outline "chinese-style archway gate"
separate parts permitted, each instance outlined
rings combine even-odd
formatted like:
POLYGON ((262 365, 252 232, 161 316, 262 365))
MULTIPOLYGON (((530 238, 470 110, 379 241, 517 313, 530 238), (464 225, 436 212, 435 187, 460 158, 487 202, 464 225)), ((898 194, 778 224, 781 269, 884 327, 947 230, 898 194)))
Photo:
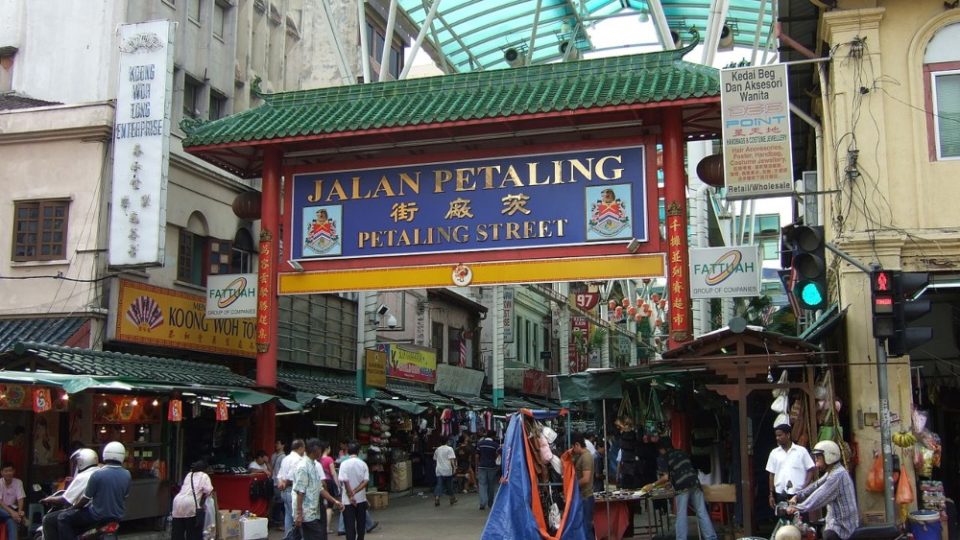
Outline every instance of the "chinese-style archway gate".
MULTIPOLYGON (((259 279, 257 380, 262 387, 275 388, 277 367, 277 295, 359 289, 375 290, 481 284, 593 280, 668 276, 671 342, 675 345, 691 338, 687 241, 687 212, 683 149, 686 141, 718 138, 720 80, 716 69, 681 61, 695 44, 681 49, 638 55, 267 95, 261 107, 190 129, 184 149, 244 178, 262 177, 262 198, 259 279), (663 188, 658 185, 657 145, 662 147, 663 188), (280 215, 281 178, 286 182, 285 216, 280 215), (658 206, 662 198, 666 214, 662 238, 658 206), (425 225, 411 228, 413 218, 421 219, 425 225), (287 261, 296 260, 302 271, 296 271, 287 261), (281 254, 281 221, 285 250, 281 254)), ((257 449, 271 446, 275 428, 272 405, 266 405, 258 421, 257 449)))

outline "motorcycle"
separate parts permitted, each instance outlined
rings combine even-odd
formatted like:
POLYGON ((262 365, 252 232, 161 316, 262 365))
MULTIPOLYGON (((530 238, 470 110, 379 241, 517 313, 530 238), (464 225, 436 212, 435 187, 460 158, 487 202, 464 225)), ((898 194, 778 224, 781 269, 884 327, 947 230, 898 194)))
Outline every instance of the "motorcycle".
MULTIPOLYGON (((78 538, 81 540, 118 540, 119 521, 107 521, 97 525, 81 534, 78 538)), ((33 533, 32 540, 44 540, 43 529, 38 523, 33 533)), ((47 508, 44 513, 67 508, 67 505, 52 505, 48 503, 43 504, 47 508)), ((40 499, 46 499, 46 497, 40 485, 34 484, 33 491, 38 495, 43 495, 40 499)), ((52 496, 62 496, 65 490, 60 490, 55 492, 52 496)))
MULTIPOLYGON (((885 524, 883 525, 862 525, 856 529, 849 540, 913 540, 913 534, 905 532, 895 525, 885 524)), ((778 523, 771 536, 771 540, 775 539, 780 526, 791 525, 797 527, 803 540, 815 540, 820 537, 815 526, 805 522, 799 512, 792 515, 788 514, 786 510, 789 505, 786 501, 777 504, 775 512, 778 518, 778 523)))

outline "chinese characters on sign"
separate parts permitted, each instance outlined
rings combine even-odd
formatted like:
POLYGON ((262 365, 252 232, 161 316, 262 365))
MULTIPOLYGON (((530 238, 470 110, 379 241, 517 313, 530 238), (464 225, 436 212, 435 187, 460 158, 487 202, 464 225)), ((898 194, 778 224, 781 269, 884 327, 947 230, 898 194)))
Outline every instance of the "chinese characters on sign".
POLYGON ((155 265, 163 263, 166 216, 166 189, 168 169, 170 118, 173 72, 173 30, 169 21, 155 21, 144 23, 121 25, 119 30, 120 50, 114 135, 114 154, 110 228, 109 265, 155 265))
POLYGON ((627 242, 647 239, 647 193, 644 170, 644 146, 419 164, 364 170, 319 172, 294 175, 290 192, 290 229, 291 259, 300 260, 458 252, 627 242))
POLYGON ((261 231, 258 275, 257 300, 256 345, 258 353, 265 353, 269 349, 270 341, 270 310, 272 289, 273 285, 271 280, 273 263, 272 234, 265 229, 261 231))
POLYGON ((793 183, 789 102, 786 65, 779 65, 725 69, 721 71, 722 133, 723 140, 724 172, 728 199, 741 199, 785 195, 793 192, 793 183))
POLYGON ((684 341, 690 333, 690 322, 687 317, 688 307, 687 302, 688 292, 686 288, 687 278, 684 274, 687 269, 686 244, 685 240, 686 230, 683 217, 679 210, 679 206, 675 203, 667 210, 668 276, 670 315, 670 336, 677 341, 684 341))

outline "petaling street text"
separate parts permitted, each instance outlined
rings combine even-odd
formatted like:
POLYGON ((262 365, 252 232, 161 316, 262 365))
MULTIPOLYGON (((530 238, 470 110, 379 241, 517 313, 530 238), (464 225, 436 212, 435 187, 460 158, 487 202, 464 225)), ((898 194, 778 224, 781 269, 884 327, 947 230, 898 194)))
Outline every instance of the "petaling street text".
POLYGON ((493 242, 507 240, 520 240, 538 238, 565 237, 568 219, 556 220, 533 220, 514 222, 478 224, 472 227, 465 225, 409 228, 359 232, 357 238, 357 248, 380 248, 428 245, 460 244, 472 241, 481 242, 493 242))
POLYGON ((431 174, 425 174, 420 170, 404 171, 381 176, 373 186, 356 175, 346 179, 334 178, 315 180, 313 193, 306 195, 306 201, 310 203, 400 197, 421 193, 422 189, 432 193, 467 192, 480 190, 509 189, 596 181, 600 182, 620 180, 623 176, 622 157, 618 153, 595 158, 553 160, 547 163, 532 161, 526 163, 526 167, 509 165, 505 167, 495 164, 480 166, 434 169, 431 174))

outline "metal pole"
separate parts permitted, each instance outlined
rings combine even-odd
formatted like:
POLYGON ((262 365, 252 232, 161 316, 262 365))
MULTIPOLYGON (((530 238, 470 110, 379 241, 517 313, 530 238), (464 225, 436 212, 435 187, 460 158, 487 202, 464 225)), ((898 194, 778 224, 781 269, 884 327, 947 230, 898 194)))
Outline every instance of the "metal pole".
MULTIPOLYGON (((604 457, 604 462, 602 465, 604 468, 604 488, 607 492, 606 469, 606 444, 607 426, 606 399, 602 399, 602 404, 603 414, 602 418, 604 437, 603 443, 605 448, 604 457)), ((606 510, 606 514, 607 534, 609 535, 611 525, 610 512, 610 501, 607 497, 605 502, 606 510)), ((593 465, 596 469, 596 464, 593 465)))
POLYGON ((880 406, 881 438, 881 447, 883 455, 884 487, 885 510, 887 523, 893 523, 895 514, 893 481, 891 429, 889 401, 887 371, 887 362, 886 353, 882 339, 876 339, 878 382, 878 390, 880 406))

